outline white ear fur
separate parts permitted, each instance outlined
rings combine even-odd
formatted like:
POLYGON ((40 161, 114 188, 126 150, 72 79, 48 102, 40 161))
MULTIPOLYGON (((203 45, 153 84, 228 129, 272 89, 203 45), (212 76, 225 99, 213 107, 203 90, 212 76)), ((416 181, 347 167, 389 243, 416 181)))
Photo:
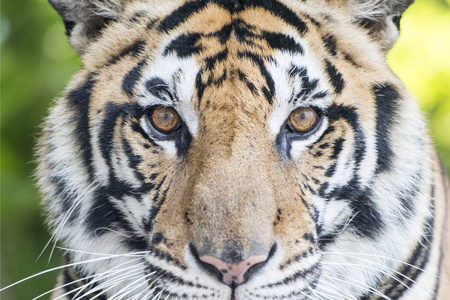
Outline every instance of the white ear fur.
POLYGON ((380 48, 386 52, 391 49, 393 45, 396 41, 399 33, 398 22, 404 11, 412 4, 414 0, 349 0, 348 3, 349 8, 355 22, 367 29, 372 38, 380 44, 380 48))
POLYGON ((122 11, 123 4, 122 1, 118 0, 92 0, 92 2, 95 6, 96 7, 95 14, 98 15, 108 18, 117 19, 118 17, 122 11))
POLYGON ((100 31, 105 25, 108 20, 117 19, 121 13, 123 8, 123 0, 49 0, 50 3, 61 16, 66 28, 66 33, 73 48, 79 55, 83 54, 86 48, 94 38, 98 35, 100 31))
POLYGON ((349 6, 352 12, 355 17, 360 19, 379 20, 387 16, 399 16, 412 4, 414 0, 349 0, 349 6))

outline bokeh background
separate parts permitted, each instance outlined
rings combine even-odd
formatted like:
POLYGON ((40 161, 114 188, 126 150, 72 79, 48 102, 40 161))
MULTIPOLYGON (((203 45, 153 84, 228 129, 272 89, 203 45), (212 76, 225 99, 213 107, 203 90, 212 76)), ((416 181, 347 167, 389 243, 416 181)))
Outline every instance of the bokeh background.
MULTIPOLYGON (((35 167, 33 160, 33 150, 39 130, 39 125, 46 114, 52 100, 59 95, 71 77, 80 67, 80 63, 76 55, 67 42, 61 20, 45 0, 2 0, 1 6, 1 189, 1 287, 60 264, 61 260, 61 253, 56 252, 50 260, 50 253, 48 249, 38 258, 50 237, 46 232, 40 212, 39 199, 32 174, 35 167)), ((450 170, 450 0, 416 0, 415 4, 406 12, 402 20, 402 32, 399 41, 388 57, 389 62, 393 69, 418 99, 429 121, 430 130, 447 170, 450 170)), ((51 289, 54 285, 57 272, 51 272, 20 284, 1 293, 0 298, 6 300, 14 300, 31 299, 51 289)))

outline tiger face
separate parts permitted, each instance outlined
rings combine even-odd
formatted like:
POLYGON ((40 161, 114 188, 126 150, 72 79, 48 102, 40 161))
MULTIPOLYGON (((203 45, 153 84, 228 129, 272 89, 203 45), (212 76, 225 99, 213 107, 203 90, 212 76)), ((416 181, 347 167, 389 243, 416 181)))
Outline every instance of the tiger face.
POLYGON ((434 227, 434 165, 430 161, 433 153, 418 106, 386 64, 384 56, 397 37, 396 21, 410 1, 192 1, 87 1, 55 0, 49 1, 62 16, 73 48, 80 54, 83 65, 49 115, 40 144, 39 182, 54 239, 63 241, 71 267, 63 276, 78 278, 56 292, 59 296, 114 299, 357 299, 400 298, 411 293, 409 278, 416 283, 414 293, 428 299, 436 284, 435 276, 424 278, 422 270, 435 273, 440 250, 428 238, 434 227))

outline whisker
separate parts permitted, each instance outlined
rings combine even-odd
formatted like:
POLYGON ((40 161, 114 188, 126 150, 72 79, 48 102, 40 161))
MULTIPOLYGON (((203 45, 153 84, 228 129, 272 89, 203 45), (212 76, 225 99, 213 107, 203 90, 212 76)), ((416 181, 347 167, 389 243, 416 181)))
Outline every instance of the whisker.
POLYGON ((41 257, 44 252, 48 247, 52 241, 53 239, 54 243, 48 261, 50 262, 51 258, 53 255, 56 245, 57 242, 60 236, 65 225, 75 209, 83 200, 90 192, 96 189, 100 186, 99 182, 95 187, 91 188, 96 182, 94 181, 85 189, 83 193, 79 198, 80 199, 74 199, 74 201, 72 205, 64 217, 62 221, 58 226, 55 231, 38 257, 38 259, 41 257))
POLYGON ((355 280, 351 279, 347 279, 353 281, 353 282, 343 280, 330 275, 323 274, 322 276, 329 278, 329 279, 334 281, 334 280, 350 284, 357 287, 367 289, 367 288, 372 292, 385 299, 390 300, 389 297, 388 297, 379 291, 368 285, 360 282, 356 282, 355 284, 355 280))
MULTIPOLYGON (((82 288, 72 299, 76 300, 80 299, 84 299, 86 296, 91 295, 95 293, 98 293, 89 299, 94 299, 104 294, 109 290, 115 287, 117 282, 121 283, 120 282, 127 279, 132 278, 136 275, 140 274, 140 270, 136 270, 135 268, 131 268, 133 269, 126 272, 121 273, 119 277, 115 278, 112 280, 108 280, 90 289, 84 293, 80 293, 84 290, 82 288)), ((95 283, 96 282, 91 282, 86 285, 91 285, 95 283)))
POLYGON ((132 291, 138 288, 143 285, 148 284, 147 279, 148 278, 155 274, 157 272, 153 272, 143 276, 145 277, 139 276, 140 277, 137 279, 142 279, 146 280, 142 282, 141 283, 136 285, 134 282, 129 284, 122 288, 120 290, 110 297, 110 300, 116 299, 121 299, 132 291), (133 287, 133 288, 131 289, 129 289, 129 287, 133 287), (134 285, 135 285, 134 287, 133 286, 134 285))
POLYGON ((122 257, 132 257, 140 255, 144 258, 145 254, 150 254, 151 252, 152 251, 147 251, 129 252, 121 254, 101 253, 95 252, 91 252, 80 250, 73 249, 62 247, 56 247, 59 249, 64 250, 70 252, 85 254, 94 255, 105 256, 116 255, 122 257))
POLYGON ((126 235, 125 233, 117 231, 107 227, 101 227, 97 228, 94 232, 94 234, 97 238, 97 231, 101 230, 106 231, 104 230, 112 232, 127 238, 131 238, 133 236, 126 235))
MULTIPOLYGON (((146 298, 152 295, 156 288, 158 288, 157 284, 156 286, 155 286, 148 292, 147 293, 145 297, 146 298)), ((164 275, 161 275, 155 279, 149 284, 149 288, 163 276, 164 275)))
POLYGON ((0 289, 0 292, 5 290, 16 285, 33 278, 53 271, 62 269, 68 267, 80 265, 89 263, 94 262, 96 262, 109 259, 111 258, 121 256, 119 255, 110 255, 112 256, 92 259, 79 262, 72 263, 63 265, 49 269, 40 272, 33 275, 27 277, 9 285, 5 287, 0 289))
MULTIPOLYGON (((315 290, 305 281, 305 283, 310 291, 317 297, 315 298, 320 300, 321 298, 317 295, 315 290)), ((310 277, 309 274, 308 276, 310 277)))
MULTIPOLYGON (((382 271, 379 269, 365 265, 358 264, 344 263, 340 263, 342 265, 346 265, 360 267, 366 269, 364 270, 371 269, 375 271, 375 272, 379 272, 391 278, 399 283, 409 290, 411 290, 411 288, 404 283, 401 279, 385 271, 382 271)), ((356 257, 352 257, 352 258, 357 259, 368 262, 372 264, 380 266, 386 268, 388 272, 389 271, 401 276, 407 280, 413 283, 417 282, 414 280, 402 273, 397 271, 394 269, 382 264, 374 262, 369 260, 356 257)), ((423 288, 428 294, 433 295, 433 293, 427 289, 423 288)), ((339 266, 339 263, 327 263, 326 262, 323 264, 338 264, 339 266)))
MULTIPOLYGON (((339 292, 336 291, 336 289, 332 288, 328 285, 326 291, 320 291, 316 290, 315 292, 325 297, 325 299, 348 299, 353 299, 357 300, 356 298, 352 296, 346 297, 339 292), (330 289, 331 291, 329 291, 330 289), (329 293, 331 292, 331 294, 329 293)), ((339 286, 333 283, 329 283, 332 284, 333 284, 334 287, 340 288, 339 286)))
POLYGON ((420 271, 434 276, 438 279, 448 281, 448 280, 438 275, 426 270, 416 266, 404 261, 389 257, 388 257, 381 255, 367 253, 363 253, 343 252, 320 252, 324 254, 337 255, 347 256, 357 258, 357 256, 365 256, 376 257, 384 259, 389 260, 402 264, 420 271))
MULTIPOLYGON (((357 264, 349 263, 333 263, 323 262, 323 264, 334 265, 350 266, 355 267, 360 267, 364 269, 364 271, 368 271, 368 269, 370 269, 374 271, 373 273, 381 273, 393 279, 408 289, 411 289, 405 284, 397 277, 388 273, 388 272, 366 265, 357 264)), ((412 282, 416 282, 403 274, 399 273, 399 274, 403 276, 412 282)), ((391 268, 387 267, 385 268, 389 269, 391 268)))
POLYGON ((70 282, 62 285, 60 285, 44 293, 43 293, 36 297, 31 300, 35 300, 41 298, 41 297, 53 292, 64 287, 72 284, 75 283, 89 279, 96 276, 97 275, 91 275, 70 282))
MULTIPOLYGON (((103 272, 99 277, 89 283, 90 285, 95 284, 99 282, 104 279, 110 277, 104 283, 98 284, 93 288, 88 291, 80 296, 78 292, 75 296, 83 298, 88 295, 97 292, 102 292, 95 297, 99 296, 107 291, 111 288, 114 288, 116 283, 133 276, 136 274, 140 274, 142 270, 141 270, 140 266, 145 265, 145 261, 138 264, 134 264, 131 266, 117 270, 113 274, 109 274, 108 271, 103 272), (121 275, 115 278, 113 276, 118 273, 121 275), (111 287, 106 289, 105 287, 111 287)), ((125 262, 128 263, 130 262, 125 262)))
POLYGON ((159 300, 161 297, 163 293, 166 289, 168 284, 171 282, 172 282, 173 279, 171 279, 171 280, 167 282, 161 290, 155 297, 157 297, 156 300, 159 300))
MULTIPOLYGON (((95 279, 85 284, 58 297, 57 299, 61 297, 75 292, 79 290, 72 298, 74 298, 82 292, 84 288, 97 282, 99 277, 101 278, 105 277, 108 273, 112 273, 115 274, 127 269, 135 267, 133 266, 129 267, 120 269, 113 272, 112 271, 126 263, 129 263, 140 259, 133 259, 135 260, 128 261, 124 263, 122 263, 109 270, 99 273, 100 274, 95 274, 87 277, 98 277, 95 279)), ((54 290, 61 288, 62 286, 55 288, 54 290)), ((75 282, 79 281, 77 280, 72 282, 68 284, 75 282)), ((86 279, 86 277, 82 279, 86 279)))

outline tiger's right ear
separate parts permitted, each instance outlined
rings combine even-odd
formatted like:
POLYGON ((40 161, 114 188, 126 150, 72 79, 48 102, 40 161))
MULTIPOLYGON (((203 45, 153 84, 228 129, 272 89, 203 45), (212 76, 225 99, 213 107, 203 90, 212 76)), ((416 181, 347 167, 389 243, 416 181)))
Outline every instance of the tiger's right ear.
POLYGON ((118 18, 122 11, 123 7, 123 0, 48 0, 53 7, 61 16, 65 25, 66 33, 73 48, 79 55, 82 55, 88 46, 99 34, 102 28, 110 21, 118 18))

